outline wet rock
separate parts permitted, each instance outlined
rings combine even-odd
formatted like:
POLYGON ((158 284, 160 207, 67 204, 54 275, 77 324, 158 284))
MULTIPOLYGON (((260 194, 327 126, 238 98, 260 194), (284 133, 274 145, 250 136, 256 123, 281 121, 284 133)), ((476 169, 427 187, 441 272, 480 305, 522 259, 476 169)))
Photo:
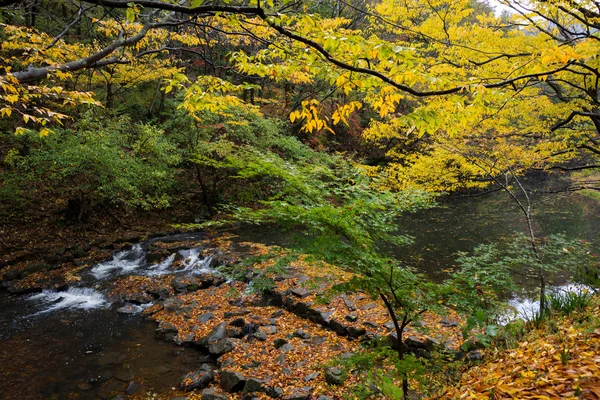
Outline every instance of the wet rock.
POLYGON ((291 394, 284 399, 289 400, 306 400, 310 399, 311 395, 312 390, 313 392, 313 387, 300 387, 298 388, 294 388, 291 394))
POLYGON ((346 327, 338 321, 334 319, 329 323, 329 327, 336 333, 341 336, 346 336, 348 333, 346 327))
POLYGON ((208 388, 202 391, 201 400, 228 400, 228 396, 221 394, 219 394, 216 390, 216 388, 212 387, 214 388, 208 388))
POLYGON ((273 341, 274 346, 278 349, 283 346, 283 345, 288 344, 288 340, 287 340, 283 338, 278 338, 273 341))
POLYGON ((243 390, 246 383, 246 379, 244 375, 238 372, 231 371, 227 370, 222 370, 220 377, 220 385, 226 392, 233 393, 239 392, 243 390))
POLYGON ((141 316, 146 318, 151 316, 164 309, 164 307, 161 303, 157 303, 152 306, 144 309, 141 313, 141 316))
POLYGON ((309 382, 309 381, 313 380, 318 377, 319 373, 318 372, 314 372, 304 377, 303 379, 305 382, 309 382))
POLYGON ((325 371, 325 379, 328 384, 335 385, 339 385, 343 383, 345 379, 344 372, 344 371, 337 367, 328 367, 325 371))
POLYGON ((182 335, 178 335, 174 338, 174 342, 178 345, 193 343, 195 339, 195 337, 194 333, 189 332, 191 333, 186 333, 182 335))
POLYGON ((357 327, 351 326, 347 328, 348 334, 350 337, 357 338, 366 334, 366 329, 361 327, 357 327))
POLYGON ((300 298, 304 298, 310 296, 313 292, 302 287, 298 287, 291 289, 291 293, 295 296, 299 297, 300 298))
POLYGON ((121 364, 125 361, 126 357, 126 355, 121 353, 115 352, 107 352, 102 355, 97 361, 98 365, 102 366, 113 365, 117 365, 121 364))
POLYGON ((164 321, 160 323, 159 328, 155 330, 155 337, 160 340, 171 341, 175 339, 178 333, 178 329, 172 324, 164 321))
POLYGON ((229 323, 230 326, 237 327, 243 327, 246 323, 244 319, 240 317, 235 319, 230 322, 229 323))
POLYGON ((345 318, 348 322, 356 322, 358 319, 358 315, 355 313, 351 313, 353 314, 346 315, 345 318))
POLYGON ((131 381, 128 386, 126 390, 126 394, 129 395, 133 395, 141 391, 143 387, 142 384, 139 383, 134 381, 131 381))
POLYGON ((264 392, 265 390, 264 381, 256 378, 249 378, 246 382, 244 388, 244 393, 264 392))
POLYGON ((214 318, 214 316, 212 312, 210 312, 202 314, 197 318, 198 322, 205 323, 210 320, 214 318))
POLYGON ((215 375, 213 370, 211 366, 205 364, 197 371, 189 373, 182 377, 180 383, 182 390, 186 391, 190 391, 196 389, 202 389, 208 386, 214 379, 215 375))
POLYGON ((293 332, 293 337, 296 337, 302 339, 308 339, 310 338, 310 334, 301 329, 299 329, 293 332))
POLYGON ((124 306, 117 309, 117 313, 126 314, 138 314, 142 312, 143 310, 140 306, 136 305, 129 304, 124 306))
POLYGON ((440 321, 440 324, 445 327, 455 327, 460 325, 458 321, 451 319, 446 318, 442 318, 440 321))

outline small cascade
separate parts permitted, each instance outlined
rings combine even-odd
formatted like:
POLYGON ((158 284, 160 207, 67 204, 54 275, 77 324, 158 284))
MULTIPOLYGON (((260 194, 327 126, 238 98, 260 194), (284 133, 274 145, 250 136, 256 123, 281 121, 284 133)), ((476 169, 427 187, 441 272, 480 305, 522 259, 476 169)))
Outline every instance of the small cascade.
POLYGON ((137 269, 145 263, 145 253, 141 244, 134 244, 130 250, 123 250, 115 253, 112 259, 106 262, 99 264, 92 268, 90 272, 97 279, 102 279, 113 273, 121 274, 130 273, 137 269))
POLYGON ((167 258, 161 262, 153 265, 149 267, 147 275, 152 276, 163 275, 171 273, 173 272, 169 269, 176 257, 176 253, 173 253, 167 258))
POLYGON ((28 297, 28 300, 39 302, 44 308, 33 315, 42 314, 61 309, 92 309, 108 307, 110 304, 103 294, 91 288, 76 288, 74 287, 62 292, 58 292, 53 290, 44 290, 43 292, 28 297))

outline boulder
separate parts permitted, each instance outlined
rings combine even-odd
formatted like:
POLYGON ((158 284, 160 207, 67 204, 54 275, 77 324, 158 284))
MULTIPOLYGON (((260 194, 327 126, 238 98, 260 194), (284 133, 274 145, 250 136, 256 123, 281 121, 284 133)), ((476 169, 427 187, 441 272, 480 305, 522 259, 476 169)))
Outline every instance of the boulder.
POLYGON ((208 388, 202 391, 201 400, 228 400, 228 396, 221 394, 217 393, 217 391, 214 387, 212 388, 208 388))
POLYGON ((313 392, 313 387, 306 386, 308 387, 302 387, 294 388, 291 394, 284 399, 289 400, 306 400, 310 399, 311 395, 312 390, 313 392))
POLYGON ((227 370, 222 370, 220 377, 220 384, 223 389, 227 392, 232 393, 241 392, 244 388, 246 383, 246 379, 244 375, 238 372, 227 370))
POLYGON ((208 386, 214 379, 215 375, 213 370, 211 366, 207 364, 203 364, 198 371, 191 372, 182 377, 180 383, 182 390, 186 391, 190 391, 196 389, 202 389, 208 386))
POLYGON ((256 378, 249 378, 248 380, 247 378, 244 388, 244 393, 264 392, 265 390, 264 381, 256 378))
POLYGON ((282 347, 283 345, 288 344, 288 340, 287 340, 283 338, 278 338, 273 341, 274 346, 278 349, 282 347))
POLYGON ((310 334, 301 329, 297 329, 299 330, 294 331, 292 335, 295 337, 302 339, 308 339, 310 338, 310 334))

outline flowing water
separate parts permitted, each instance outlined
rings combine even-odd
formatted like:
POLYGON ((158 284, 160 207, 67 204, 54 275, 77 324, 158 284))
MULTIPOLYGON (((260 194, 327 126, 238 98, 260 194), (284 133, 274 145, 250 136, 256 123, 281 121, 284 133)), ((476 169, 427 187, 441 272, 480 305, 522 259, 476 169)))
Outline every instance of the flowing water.
MULTIPOLYGON (((121 315, 115 311, 120 305, 111 303, 107 295, 111 282, 126 275, 156 276, 211 272, 212 259, 201 257, 201 248, 178 249, 160 263, 146 263, 147 246, 156 240, 177 242, 198 240, 198 235, 188 234, 152 240, 115 253, 111 259, 93 266, 83 273, 81 281, 64 291, 44 291, 34 295, 14 296, 0 292, 0 399, 83 399, 112 398, 114 393, 124 393, 132 382, 142 385, 142 392, 170 393, 177 386, 181 376, 198 367, 206 359, 196 349, 181 347, 154 339, 155 323, 145 320, 138 315, 121 315), (171 268, 176 257, 184 260, 176 271, 171 268)), ((398 257, 419 268, 434 280, 444 279, 448 274, 443 271, 453 266, 457 251, 470 251, 479 243, 489 243, 525 230, 524 217, 514 202, 502 191, 485 196, 444 201, 440 207, 407 216, 399 222, 399 232, 415 236, 413 246, 396 250, 398 257)), ((600 204, 579 195, 562 196, 546 195, 542 191, 555 187, 553 182, 541 182, 533 196, 535 230, 541 235, 564 232, 570 237, 589 240, 595 252, 600 253, 600 204)), ((259 230, 248 230, 240 239, 285 244, 286 236, 259 230)), ((517 296, 511 300, 516 308, 524 310, 536 304, 517 296)), ((137 306, 138 313, 145 306, 137 306)))

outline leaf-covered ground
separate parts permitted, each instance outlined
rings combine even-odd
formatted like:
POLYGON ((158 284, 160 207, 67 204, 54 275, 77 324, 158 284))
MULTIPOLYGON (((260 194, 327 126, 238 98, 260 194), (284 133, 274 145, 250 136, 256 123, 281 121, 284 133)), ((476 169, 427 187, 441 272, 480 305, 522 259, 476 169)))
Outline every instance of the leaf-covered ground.
POLYGON ((600 399, 600 300, 597 295, 587 310, 547 321, 527 333, 514 348, 502 351, 491 352, 489 360, 481 365, 473 368, 463 375, 459 385, 447 389, 442 395, 434 398, 451 399, 600 399))

